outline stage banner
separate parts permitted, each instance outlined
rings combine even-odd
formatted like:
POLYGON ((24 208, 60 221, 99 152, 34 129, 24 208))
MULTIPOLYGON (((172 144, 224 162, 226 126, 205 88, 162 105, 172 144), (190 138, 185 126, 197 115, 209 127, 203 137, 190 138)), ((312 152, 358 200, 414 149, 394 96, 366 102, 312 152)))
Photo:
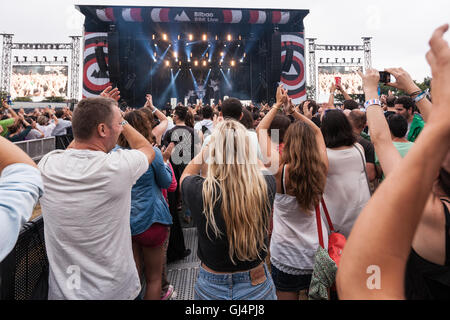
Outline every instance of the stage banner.
POLYGON ((107 86, 111 85, 108 67, 108 49, 107 40, 108 34, 105 32, 85 32, 84 39, 84 57, 83 80, 83 98, 98 96, 107 86))
POLYGON ((99 8, 95 9, 95 15, 101 21, 110 23, 122 20, 128 22, 142 22, 149 19, 153 22, 174 23, 180 22, 187 23, 216 23, 237 24, 241 23, 248 24, 274 24, 285 25, 303 19, 304 15, 303 12, 288 10, 284 11, 278 10, 233 9, 203 8, 178 8, 174 7, 170 8, 167 7, 163 8, 154 7, 150 8, 140 7, 114 9, 113 7, 107 7, 105 8, 99 8))
POLYGON ((288 95, 292 100, 294 104, 298 104, 305 100, 306 100, 306 85, 305 68, 304 45, 304 34, 300 32, 295 33, 281 33, 281 74, 280 81, 288 91, 288 95))

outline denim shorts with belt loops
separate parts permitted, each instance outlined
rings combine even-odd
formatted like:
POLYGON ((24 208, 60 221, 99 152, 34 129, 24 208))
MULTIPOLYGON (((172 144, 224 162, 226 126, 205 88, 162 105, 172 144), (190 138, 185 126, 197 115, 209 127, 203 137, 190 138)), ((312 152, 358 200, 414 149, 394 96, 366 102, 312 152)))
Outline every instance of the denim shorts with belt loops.
POLYGON ((225 274, 218 274, 209 272, 200 266, 197 280, 194 289, 194 300, 277 300, 276 291, 273 281, 265 263, 263 263, 251 270, 240 272, 225 274))

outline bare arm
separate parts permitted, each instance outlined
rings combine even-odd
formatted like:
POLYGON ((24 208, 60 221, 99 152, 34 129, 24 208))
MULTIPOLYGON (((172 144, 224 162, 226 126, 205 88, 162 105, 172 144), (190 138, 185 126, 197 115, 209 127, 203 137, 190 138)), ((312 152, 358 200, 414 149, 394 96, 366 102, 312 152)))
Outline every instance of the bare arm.
POLYGON ((8 110, 9 110, 9 111, 13 117, 13 118, 17 119, 18 117, 17 113, 15 112, 13 108, 8 105, 6 101, 2 101, 3 107, 8 110))
MULTIPOLYGON (((401 68, 392 68, 384 70, 390 73, 396 78, 396 82, 386 84, 404 91, 409 95, 413 95, 411 94, 422 91, 414 82, 411 77, 406 71, 401 68)), ((427 122, 430 114, 432 110, 432 105, 430 101, 425 97, 416 103, 416 104, 420 111, 422 115, 425 122, 427 122)), ((412 96, 414 99, 417 95, 417 94, 412 96)))
POLYGON ((338 87, 337 88, 343 95, 345 100, 352 100, 352 99, 348 93, 344 90, 341 84, 340 84, 336 86, 338 87))
MULTIPOLYGON (((384 173, 387 176, 402 159, 399 153, 393 144, 388 124, 385 117, 381 106, 374 105, 367 108, 366 113, 367 117, 367 121, 371 136, 371 140, 374 144, 375 150, 384 173)), ((359 74, 363 77, 364 84, 365 100, 378 99, 378 94, 377 89, 379 78, 379 73, 375 70, 369 69, 366 75, 359 74)))
POLYGON ((334 106, 334 96, 336 88, 335 84, 333 83, 330 89, 330 95, 328 103, 329 106, 334 106))
POLYGON ((161 139, 164 133, 165 133, 168 126, 168 120, 166 116, 158 109, 154 106, 152 100, 152 96, 150 95, 146 95, 147 101, 145 106, 149 108, 152 112, 160 121, 159 125, 153 128, 152 132, 155 137, 158 144, 161 144, 161 139))
POLYGON ((343 299, 404 299, 404 272, 411 245, 415 232, 439 169, 450 147, 450 92, 446 89, 450 83, 450 49, 443 39, 443 33, 449 28, 446 24, 435 31, 430 41, 431 49, 427 55, 427 59, 432 68, 433 76, 433 111, 426 126, 407 155, 379 187, 356 221, 341 258, 337 276, 337 285, 339 297, 343 299), (369 266, 375 266, 379 268, 381 277, 381 287, 377 290, 370 290, 367 285, 370 274, 366 273, 369 266))
POLYGON ((124 125, 122 133, 126 139, 129 144, 131 149, 136 149, 142 152, 147 156, 149 164, 154 160, 155 156, 155 152, 149 141, 130 125, 128 123, 124 125))

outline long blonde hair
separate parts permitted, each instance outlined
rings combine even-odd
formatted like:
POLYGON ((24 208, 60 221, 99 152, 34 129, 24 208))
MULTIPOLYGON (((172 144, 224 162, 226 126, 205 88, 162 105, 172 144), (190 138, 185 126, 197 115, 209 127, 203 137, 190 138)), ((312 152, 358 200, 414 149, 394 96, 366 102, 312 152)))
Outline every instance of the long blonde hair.
POLYGON ((207 220, 206 231, 209 238, 208 225, 213 230, 216 237, 221 237, 221 233, 217 226, 214 216, 214 208, 217 202, 221 200, 221 211, 226 227, 226 234, 229 246, 229 254, 231 261, 235 264, 234 257, 241 261, 249 261, 261 259, 260 250, 268 251, 264 241, 267 235, 270 212, 267 184, 263 175, 258 166, 255 151, 251 149, 250 142, 246 128, 236 120, 225 120, 217 125, 211 135, 211 139, 208 148, 208 169, 202 192, 204 211, 207 220))

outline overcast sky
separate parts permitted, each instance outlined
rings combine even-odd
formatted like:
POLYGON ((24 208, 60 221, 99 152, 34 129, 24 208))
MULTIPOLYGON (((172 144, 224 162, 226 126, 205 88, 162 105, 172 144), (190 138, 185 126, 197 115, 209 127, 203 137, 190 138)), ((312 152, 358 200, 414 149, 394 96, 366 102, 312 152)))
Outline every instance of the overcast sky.
MULTIPOLYGON (((70 42, 69 35, 82 35, 83 16, 74 8, 74 4, 144 5, 159 6, 191 6, 240 8, 244 2, 247 8, 264 8, 309 9, 310 13, 304 20, 306 37, 315 37, 318 44, 362 44, 361 36, 372 36, 372 66, 380 70, 386 67, 403 67, 417 80, 422 81, 424 77, 430 75, 430 70, 424 57, 429 47, 428 42, 433 30, 441 24, 450 22, 450 0, 432 0, 428 1, 418 0, 370 0, 366 1, 348 0, 337 1, 327 0, 306 1, 296 0, 279 1, 271 0, 212 0, 208 1, 190 0, 152 0, 110 0, 106 1, 70 0, 0 0, 0 32, 14 33, 13 42, 70 42)), ((448 33, 445 39, 450 40, 448 33)))

